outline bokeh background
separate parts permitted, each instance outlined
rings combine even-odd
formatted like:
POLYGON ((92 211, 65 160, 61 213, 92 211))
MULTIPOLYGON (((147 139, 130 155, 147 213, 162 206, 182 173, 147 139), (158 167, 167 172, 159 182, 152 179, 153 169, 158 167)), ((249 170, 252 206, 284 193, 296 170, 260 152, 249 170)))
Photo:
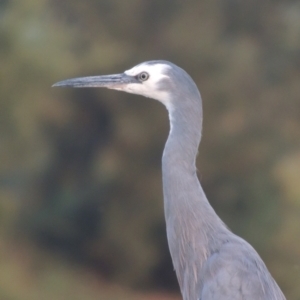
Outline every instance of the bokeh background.
POLYGON ((179 292, 166 241, 161 182, 161 155, 169 128, 166 110, 158 102, 109 90, 50 88, 53 83, 70 77, 118 73, 146 60, 165 59, 174 62, 189 72, 201 90, 204 108, 204 129, 198 160, 199 177, 213 207, 234 232, 248 240, 257 250, 289 299, 300 299, 300 21, 300 2, 291 0, 242 1, 236 0, 185 1, 181 0, 126 0, 65 0, 0 0, 0 300, 131 299, 180 299, 179 292))

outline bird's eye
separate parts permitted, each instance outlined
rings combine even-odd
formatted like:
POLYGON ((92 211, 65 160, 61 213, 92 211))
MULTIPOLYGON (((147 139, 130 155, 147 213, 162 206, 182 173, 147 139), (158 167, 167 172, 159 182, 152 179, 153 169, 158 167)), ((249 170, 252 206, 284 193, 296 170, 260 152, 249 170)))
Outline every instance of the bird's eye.
POLYGON ((141 81, 145 81, 149 78, 149 74, 146 72, 142 72, 138 75, 138 79, 141 81))

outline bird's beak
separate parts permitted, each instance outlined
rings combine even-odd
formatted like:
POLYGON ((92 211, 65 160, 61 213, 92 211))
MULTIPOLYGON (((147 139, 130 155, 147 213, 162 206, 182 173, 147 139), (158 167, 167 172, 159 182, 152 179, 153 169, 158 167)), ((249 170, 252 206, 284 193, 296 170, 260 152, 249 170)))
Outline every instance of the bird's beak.
POLYGON ((66 86, 79 88, 92 87, 103 87, 111 89, 121 89, 125 86, 131 83, 138 83, 138 80, 134 77, 124 73, 120 74, 109 75, 97 76, 81 77, 77 78, 69 79, 55 83, 52 87, 64 87, 66 86))

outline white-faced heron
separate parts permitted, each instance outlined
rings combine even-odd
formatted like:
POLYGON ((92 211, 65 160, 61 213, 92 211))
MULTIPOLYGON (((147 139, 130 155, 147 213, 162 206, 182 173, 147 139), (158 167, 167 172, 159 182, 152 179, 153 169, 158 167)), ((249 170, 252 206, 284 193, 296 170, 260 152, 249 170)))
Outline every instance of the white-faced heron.
POLYGON ((90 87, 103 87, 141 95, 158 100, 164 104, 169 112, 170 126, 170 131, 163 154, 162 161, 164 204, 168 241, 172 259, 184 300, 281 300, 285 297, 260 257, 251 245, 230 231, 215 212, 208 201, 197 177, 195 161, 201 137, 202 121, 202 102, 200 94, 196 85, 190 76, 182 69, 172 63, 165 61, 148 61, 140 64, 121 74, 77 78, 58 82, 53 86, 90 87))

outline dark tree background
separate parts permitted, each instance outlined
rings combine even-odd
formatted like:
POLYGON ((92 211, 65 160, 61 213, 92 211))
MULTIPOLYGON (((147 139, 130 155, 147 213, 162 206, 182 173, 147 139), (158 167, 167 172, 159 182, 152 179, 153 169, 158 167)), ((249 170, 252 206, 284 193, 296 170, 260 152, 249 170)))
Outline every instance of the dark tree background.
POLYGON ((173 299, 178 297, 178 289, 166 242, 161 180, 161 155, 168 132, 167 112, 161 104, 133 95, 98 89, 79 90, 50 88, 54 82, 71 77, 121 72, 145 60, 160 59, 170 60, 185 69, 195 80, 203 96, 204 114, 203 136, 198 159, 199 177, 213 207, 234 232, 245 238, 256 248, 289 299, 299 299, 300 295, 300 62, 300 6, 298 1, 253 1, 219 0, 204 1, 160 0, 145 1, 137 0, 118 1, 114 0, 32 0, 16 1, 0 0, 0 262, 0 298, 17 300, 64 299, 173 299))

